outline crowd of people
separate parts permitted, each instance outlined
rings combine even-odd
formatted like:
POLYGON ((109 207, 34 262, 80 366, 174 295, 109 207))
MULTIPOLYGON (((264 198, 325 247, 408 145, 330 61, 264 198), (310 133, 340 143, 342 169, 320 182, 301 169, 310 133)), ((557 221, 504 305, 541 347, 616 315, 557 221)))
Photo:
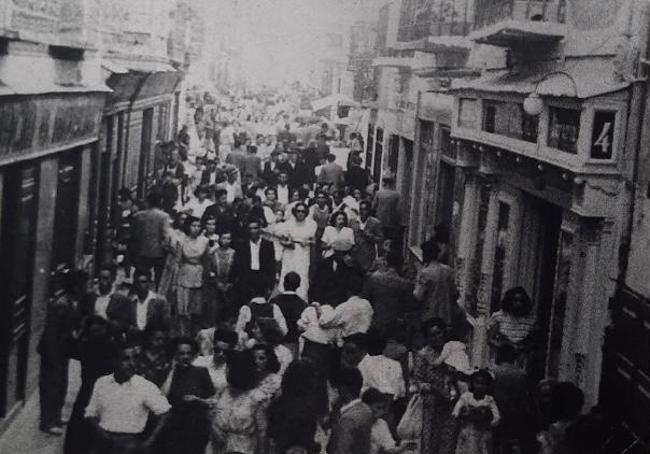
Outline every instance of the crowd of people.
POLYGON ((176 141, 165 144, 157 181, 142 204, 127 190, 121 194, 122 217, 113 242, 114 262, 101 265, 90 286, 82 272, 68 274, 62 296, 50 306, 41 344, 41 429, 53 435, 65 435, 65 453, 312 454, 420 453, 424 454, 559 453, 578 452, 575 442, 583 393, 572 384, 547 381, 532 385, 522 365, 536 325, 528 296, 521 287, 505 293, 502 309, 491 318, 493 369, 473 369, 466 350, 466 316, 458 303, 452 268, 447 265, 447 229, 440 225, 431 239, 422 244, 423 266, 416 274, 404 267, 401 242, 400 197, 389 177, 378 191, 362 164, 362 142, 356 133, 350 134, 347 166, 340 166, 328 147, 342 135, 324 122, 307 142, 297 138, 287 112, 272 115, 257 102, 254 110, 248 105, 197 109, 193 127, 182 129, 176 141), (66 432, 62 417, 70 357, 81 361, 81 384, 66 432))

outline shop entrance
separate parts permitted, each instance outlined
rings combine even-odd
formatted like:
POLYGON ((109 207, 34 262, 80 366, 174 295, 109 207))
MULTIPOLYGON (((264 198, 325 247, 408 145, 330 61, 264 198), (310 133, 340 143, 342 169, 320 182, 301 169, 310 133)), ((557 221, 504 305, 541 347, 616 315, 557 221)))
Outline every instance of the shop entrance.
POLYGON ((30 316, 32 303, 32 288, 38 195, 38 163, 32 162, 5 168, 4 177, 1 194, 0 255, 4 258, 0 262, 0 281, 3 290, 0 295, 0 417, 7 416, 17 404, 24 400, 25 392, 29 339, 30 316))
POLYGON ((558 275, 558 250, 562 221, 562 211, 560 207, 531 196, 523 196, 522 240, 520 244, 520 260, 521 280, 534 302, 534 309, 537 319, 538 331, 527 367, 531 379, 536 380, 556 373, 559 362, 564 315, 564 302, 567 294, 559 295, 556 291, 556 279, 558 275))

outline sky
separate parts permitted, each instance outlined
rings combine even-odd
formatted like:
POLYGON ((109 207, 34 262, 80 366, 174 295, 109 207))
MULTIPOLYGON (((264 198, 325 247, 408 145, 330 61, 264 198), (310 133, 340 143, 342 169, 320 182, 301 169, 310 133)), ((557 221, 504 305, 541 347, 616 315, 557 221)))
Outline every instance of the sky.
MULTIPOLYGON (((249 81, 254 83, 262 81, 275 84, 284 79, 292 80, 305 80, 314 62, 321 54, 325 35, 330 32, 349 33, 349 26, 356 20, 374 15, 376 10, 385 2, 381 0, 204 0, 207 17, 232 13, 234 45, 241 50, 243 69, 249 81)), ((207 20, 209 28, 212 21, 207 20)))

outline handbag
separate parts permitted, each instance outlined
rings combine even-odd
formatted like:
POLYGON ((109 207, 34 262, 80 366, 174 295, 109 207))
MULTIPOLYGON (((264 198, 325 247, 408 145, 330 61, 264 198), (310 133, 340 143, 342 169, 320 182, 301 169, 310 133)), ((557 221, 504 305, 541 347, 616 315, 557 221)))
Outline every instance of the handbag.
POLYGON ((419 393, 412 396, 402 417, 397 427, 397 433, 401 440, 413 440, 420 441, 423 421, 423 410, 422 399, 419 393))

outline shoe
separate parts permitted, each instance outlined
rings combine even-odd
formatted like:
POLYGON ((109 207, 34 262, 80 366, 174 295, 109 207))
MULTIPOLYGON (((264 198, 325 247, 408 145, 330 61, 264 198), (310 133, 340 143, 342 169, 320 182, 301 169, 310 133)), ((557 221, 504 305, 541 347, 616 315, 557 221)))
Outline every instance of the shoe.
POLYGON ((62 417, 59 421, 59 426, 63 426, 67 425, 69 421, 69 417, 62 417))
POLYGON ((40 429, 44 432, 50 435, 57 436, 61 436, 64 434, 64 430, 62 427, 58 426, 52 426, 46 429, 40 429))

